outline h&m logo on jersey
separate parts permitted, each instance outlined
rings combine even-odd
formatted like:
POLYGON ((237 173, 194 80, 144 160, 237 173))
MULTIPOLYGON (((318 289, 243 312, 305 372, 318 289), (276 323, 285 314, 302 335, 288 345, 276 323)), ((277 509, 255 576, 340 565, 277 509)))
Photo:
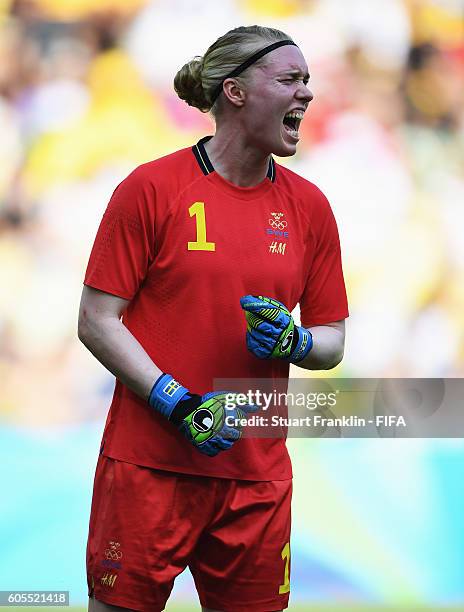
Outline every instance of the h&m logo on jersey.
POLYGON ((275 240, 274 239, 269 246, 269 253, 280 254, 284 255, 285 254, 286 244, 287 243, 275 240))
MULTIPOLYGON (((266 229, 266 234, 275 238, 286 239, 290 236, 286 229, 288 224, 284 218, 284 213, 280 212, 271 212, 271 217, 268 221, 270 227, 266 229)), ((269 253, 285 255, 286 243, 281 240, 274 240, 269 244, 269 253)))

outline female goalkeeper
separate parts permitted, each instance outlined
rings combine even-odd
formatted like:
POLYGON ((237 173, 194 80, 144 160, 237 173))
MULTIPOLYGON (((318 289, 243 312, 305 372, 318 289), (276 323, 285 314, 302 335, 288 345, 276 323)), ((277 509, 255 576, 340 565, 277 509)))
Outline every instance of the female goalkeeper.
POLYGON ((185 64, 175 77, 174 86, 180 98, 203 112, 211 112, 216 124, 215 135, 206 137, 193 146, 136 168, 116 189, 100 224, 87 269, 79 316, 79 339, 118 380, 104 430, 95 478, 87 553, 90 611, 124 609, 155 612, 163 610, 177 575, 189 566, 204 610, 274 612, 287 608, 289 594, 291 465, 283 436, 241 437, 241 421, 258 408, 254 404, 226 410, 227 394, 215 388, 214 379, 287 379, 291 362, 305 369, 329 369, 341 362, 344 345, 344 320, 348 315, 337 228, 328 200, 315 185, 275 162, 272 156, 294 156, 298 145, 300 125, 312 99, 307 64, 298 46, 282 31, 253 25, 232 30, 213 43, 204 55, 185 64), (290 313, 300 304, 302 326, 296 325, 290 313))

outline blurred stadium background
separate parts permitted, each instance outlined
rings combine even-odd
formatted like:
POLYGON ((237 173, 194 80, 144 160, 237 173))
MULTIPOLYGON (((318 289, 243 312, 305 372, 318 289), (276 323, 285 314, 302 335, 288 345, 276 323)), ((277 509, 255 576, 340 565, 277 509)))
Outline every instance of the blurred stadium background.
MULTIPOLYGON (((171 82, 177 69, 227 30, 238 25, 256 23, 279 27, 296 38, 309 62, 314 100, 302 127, 303 137, 296 157, 283 162, 319 185, 331 200, 339 225, 351 308, 345 360, 330 376, 462 377, 464 369, 464 5, 459 0, 0 0, 0 483, 0 589, 70 589, 72 605, 86 604, 84 554, 93 472, 114 381, 76 340, 76 320, 84 270, 97 226, 112 190, 136 165, 195 142, 212 129, 208 117, 186 106, 174 94, 171 82)), ((299 610, 313 609, 312 604, 387 605, 398 610, 413 610, 417 606, 458 606, 464 602, 464 445, 461 440, 289 440, 295 471, 292 597, 299 610)), ((192 580, 185 574, 174 589, 176 602, 192 602, 192 580)))

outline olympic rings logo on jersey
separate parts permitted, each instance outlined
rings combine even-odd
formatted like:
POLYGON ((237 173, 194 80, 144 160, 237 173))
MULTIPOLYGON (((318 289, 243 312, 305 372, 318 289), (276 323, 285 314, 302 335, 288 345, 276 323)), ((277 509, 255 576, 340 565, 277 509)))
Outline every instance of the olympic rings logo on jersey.
POLYGON ((272 228, 280 230, 284 230, 287 226, 288 225, 286 221, 274 221, 273 219, 269 219, 269 224, 272 228))
POLYGON ((287 221, 280 219, 283 217, 283 213, 271 212, 271 214, 273 218, 268 220, 269 225, 273 228, 279 230, 283 231, 288 225, 287 221))

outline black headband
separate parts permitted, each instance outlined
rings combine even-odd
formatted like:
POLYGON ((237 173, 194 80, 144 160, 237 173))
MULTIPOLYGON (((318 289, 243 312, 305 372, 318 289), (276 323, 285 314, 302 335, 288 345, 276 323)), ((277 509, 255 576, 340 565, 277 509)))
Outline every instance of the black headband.
POLYGON ((237 76, 265 55, 274 50, 282 46, 289 45, 298 46, 292 40, 286 39, 272 44, 262 49, 254 54, 223 78, 212 94, 211 100, 211 104, 215 104, 214 103, 222 91, 224 82, 227 78, 231 78, 237 76))

